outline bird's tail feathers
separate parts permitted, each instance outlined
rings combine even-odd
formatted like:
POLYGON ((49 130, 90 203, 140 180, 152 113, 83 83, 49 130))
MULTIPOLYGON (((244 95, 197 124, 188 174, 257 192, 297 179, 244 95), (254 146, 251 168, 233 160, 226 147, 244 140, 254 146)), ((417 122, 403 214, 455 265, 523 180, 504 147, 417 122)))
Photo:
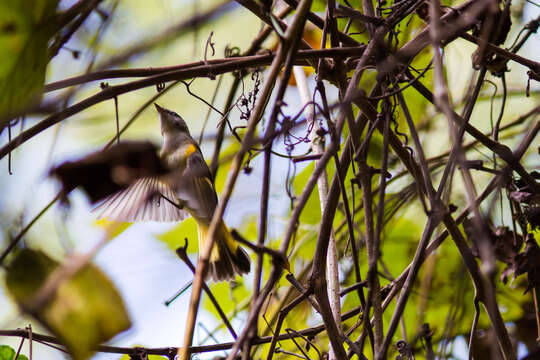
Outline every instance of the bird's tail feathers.
MULTIPOLYGON (((207 274, 207 279, 211 279, 215 281, 226 281, 234 279, 236 275, 242 275, 250 272, 250 258, 244 249, 239 246, 233 238, 225 224, 222 220, 216 232, 214 244, 209 261, 209 268, 207 274)), ((208 229, 208 225, 204 224, 198 223, 199 248, 201 252, 206 242, 208 229)))

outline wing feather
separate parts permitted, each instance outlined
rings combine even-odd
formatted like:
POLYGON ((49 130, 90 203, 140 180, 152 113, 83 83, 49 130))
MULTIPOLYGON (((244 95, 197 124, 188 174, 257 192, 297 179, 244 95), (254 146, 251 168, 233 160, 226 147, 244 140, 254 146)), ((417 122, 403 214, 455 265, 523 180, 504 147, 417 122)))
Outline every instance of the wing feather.
POLYGON ((166 184, 154 177, 140 178, 127 188, 108 197, 96 207, 93 211, 97 213, 97 218, 107 218, 113 220, 130 222, 137 221, 159 221, 163 222, 180 221, 190 215, 186 211, 179 209, 168 201, 156 194, 160 194, 176 204, 180 202, 174 191, 166 184))

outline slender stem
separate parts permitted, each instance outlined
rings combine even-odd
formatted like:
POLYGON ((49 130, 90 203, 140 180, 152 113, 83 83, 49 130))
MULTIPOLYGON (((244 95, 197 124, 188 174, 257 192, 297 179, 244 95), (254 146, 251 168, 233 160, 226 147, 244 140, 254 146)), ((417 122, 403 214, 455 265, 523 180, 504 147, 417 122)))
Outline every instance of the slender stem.
MULTIPOLYGON (((213 294, 211 290, 206 283, 203 282, 203 289, 211 301, 222 320, 225 325, 234 339, 238 337, 236 332, 232 326, 226 315, 213 294)), ((176 250, 178 256, 189 268, 195 275, 195 267, 187 255, 186 251, 187 245, 186 241, 186 247, 181 247, 176 250)))
POLYGON ((303 301, 305 300, 309 293, 303 293, 294 300, 289 304, 279 311, 278 319, 270 345, 267 356, 267 360, 271 360, 274 354, 275 349, 281 329, 283 323, 288 313, 303 301))
MULTIPOLYGON (((285 37, 287 42, 283 42, 279 48, 271 67, 264 87, 248 121, 248 126, 240 149, 233 161, 227 179, 221 202, 216 209, 209 227, 207 236, 208 240, 200 256, 200 260, 198 264, 193 286, 184 340, 184 345, 182 349, 179 353, 181 359, 188 359, 188 352, 193 338, 195 322, 200 298, 202 283, 212 248, 217 227, 222 218, 238 177, 245 153, 251 146, 256 127, 262 115, 274 84, 282 65, 285 61, 289 52, 289 47, 298 37, 305 21, 305 14, 309 9, 311 2, 310 0, 304 0, 298 9, 294 19, 291 25, 287 30, 285 37)), ((238 350, 239 341, 228 357, 232 359, 238 350)), ((245 334, 242 340, 245 341, 245 334)))
POLYGON ((60 192, 31 220, 27 225, 26 225, 10 243, 6 249, 2 253, 0 256, 0 265, 2 265, 4 261, 7 256, 14 248, 28 231, 50 207, 60 199, 61 195, 60 192))
POLYGON ((473 303, 474 305, 475 310, 475 314, 473 320, 470 333, 468 348, 469 354, 469 360, 473 360, 473 352, 474 338, 480 313, 479 305, 479 301, 475 298, 473 303))

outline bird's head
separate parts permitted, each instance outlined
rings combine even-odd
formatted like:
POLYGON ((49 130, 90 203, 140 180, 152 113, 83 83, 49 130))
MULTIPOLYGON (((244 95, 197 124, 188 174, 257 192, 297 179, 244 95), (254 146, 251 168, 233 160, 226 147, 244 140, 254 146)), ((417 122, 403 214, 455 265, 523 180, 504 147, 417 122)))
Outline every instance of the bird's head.
POLYGON ((163 136, 168 135, 174 135, 182 133, 189 135, 189 130, 186 123, 181 116, 180 117, 177 113, 162 107, 157 104, 154 104, 160 116, 161 132, 163 136))

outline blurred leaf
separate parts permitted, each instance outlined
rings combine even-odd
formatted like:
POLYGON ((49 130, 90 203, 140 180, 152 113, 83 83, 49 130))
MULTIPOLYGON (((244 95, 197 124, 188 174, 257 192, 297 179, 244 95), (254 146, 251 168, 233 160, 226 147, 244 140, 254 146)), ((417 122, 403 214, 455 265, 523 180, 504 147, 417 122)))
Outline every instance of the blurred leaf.
MULTIPOLYGON (((238 278, 233 282, 226 282, 212 283, 208 284, 213 294, 218 301, 220 306, 226 314, 234 310, 239 310, 245 301, 249 301, 250 299, 251 292, 246 289, 243 278, 238 278)), ((215 315, 219 319, 217 311, 209 298, 205 296, 203 299, 203 306, 206 310, 215 315)))
MULTIPOLYGON (((232 140, 229 146, 223 149, 220 153, 219 170, 217 171, 217 175, 214 180, 215 188, 218 194, 223 190, 227 177, 230 164, 234 156, 240 149, 240 144, 237 140, 232 140)), ((242 137, 243 131, 241 128, 238 132, 242 137)))
POLYGON ((121 222, 113 221, 103 218, 95 221, 93 224, 105 230, 109 239, 115 238, 129 228, 133 223, 127 222, 121 222))
POLYGON ((249 241, 254 241, 258 236, 258 216, 253 214, 254 215, 247 216, 243 219, 241 227, 241 233, 245 238, 251 240, 249 241))
POLYGON ((417 242, 421 235, 422 229, 418 223, 418 219, 414 220, 406 217, 402 217, 398 220, 393 222, 391 226, 387 226, 387 233, 382 244, 382 251, 386 259, 393 259, 387 263, 389 272, 394 276, 399 275, 409 263, 410 258, 414 255, 416 248, 417 242))
POLYGON ((157 236, 157 238, 165 243, 170 248, 174 251, 180 246, 184 246, 185 238, 189 239, 188 240, 188 244, 187 253, 194 253, 198 252, 198 235, 197 224, 193 217, 189 217, 176 226, 171 230, 167 232, 157 236))
POLYGON ((54 28, 51 18, 55 13, 59 0, 33 0, 30 5, 27 1, 13 0, 2 0, 0 4, 0 116, 8 115, 22 109, 31 101, 39 96, 44 83, 46 66, 48 61, 47 45, 50 38, 53 34, 54 28))
MULTIPOLYGON (((72 277, 60 284, 56 292, 46 304, 29 312, 64 343, 74 359, 86 359, 91 356, 95 347, 130 327, 130 322, 120 295, 112 283, 104 273, 92 264, 88 264, 80 270, 72 277)), ((59 263, 51 259, 43 252, 27 249, 23 249, 9 266, 6 281, 8 289, 23 310, 28 309, 33 300, 36 293, 55 269, 59 268, 59 263)))
MULTIPOLYGON (((411 117, 414 121, 417 128, 426 131, 430 129, 431 122, 434 121, 433 117, 428 109, 429 103, 427 99, 421 96, 418 96, 418 92, 411 86, 406 88, 402 83, 399 87, 404 88, 403 95, 407 105, 411 117)), ((418 71, 411 71, 412 77, 419 77, 419 81, 426 86, 431 88, 433 80, 433 72, 431 71, 424 72, 425 68, 429 65, 432 58, 432 55, 429 49, 421 52, 415 58, 411 65, 411 66, 418 71)), ((396 120, 398 123, 398 130, 402 133, 408 133, 406 120, 400 106, 399 109, 399 116, 396 120)), ((390 127, 394 128, 395 124, 390 127)))
MULTIPOLYGON (((5 345, 0 345, 0 360, 14 360, 16 353, 16 351, 9 346, 5 345)), ((27 356, 23 355, 24 354, 19 354, 17 358, 17 360, 28 360, 27 356)))
POLYGON ((322 12, 326 10, 326 1, 322 0, 314 0, 312 3, 311 7, 311 11, 316 12, 322 12))
MULTIPOLYGON (((320 204, 318 192, 315 188, 310 195, 308 200, 300 217, 300 223, 317 224, 320 222, 321 216, 320 204)), ((306 185, 309 179, 315 168, 315 164, 311 162, 305 169, 295 176, 293 183, 294 190, 296 194, 300 194, 306 185)))
MULTIPOLYGON (((315 252, 316 247, 316 243, 318 235, 318 227, 315 225, 309 225, 301 224, 297 230, 295 238, 293 243, 294 247, 291 256, 294 259, 301 259, 305 261, 311 261, 315 252)), ((273 248, 279 248, 280 240, 276 240, 276 244, 273 248)), ((294 265, 294 261, 291 265, 294 265)))

